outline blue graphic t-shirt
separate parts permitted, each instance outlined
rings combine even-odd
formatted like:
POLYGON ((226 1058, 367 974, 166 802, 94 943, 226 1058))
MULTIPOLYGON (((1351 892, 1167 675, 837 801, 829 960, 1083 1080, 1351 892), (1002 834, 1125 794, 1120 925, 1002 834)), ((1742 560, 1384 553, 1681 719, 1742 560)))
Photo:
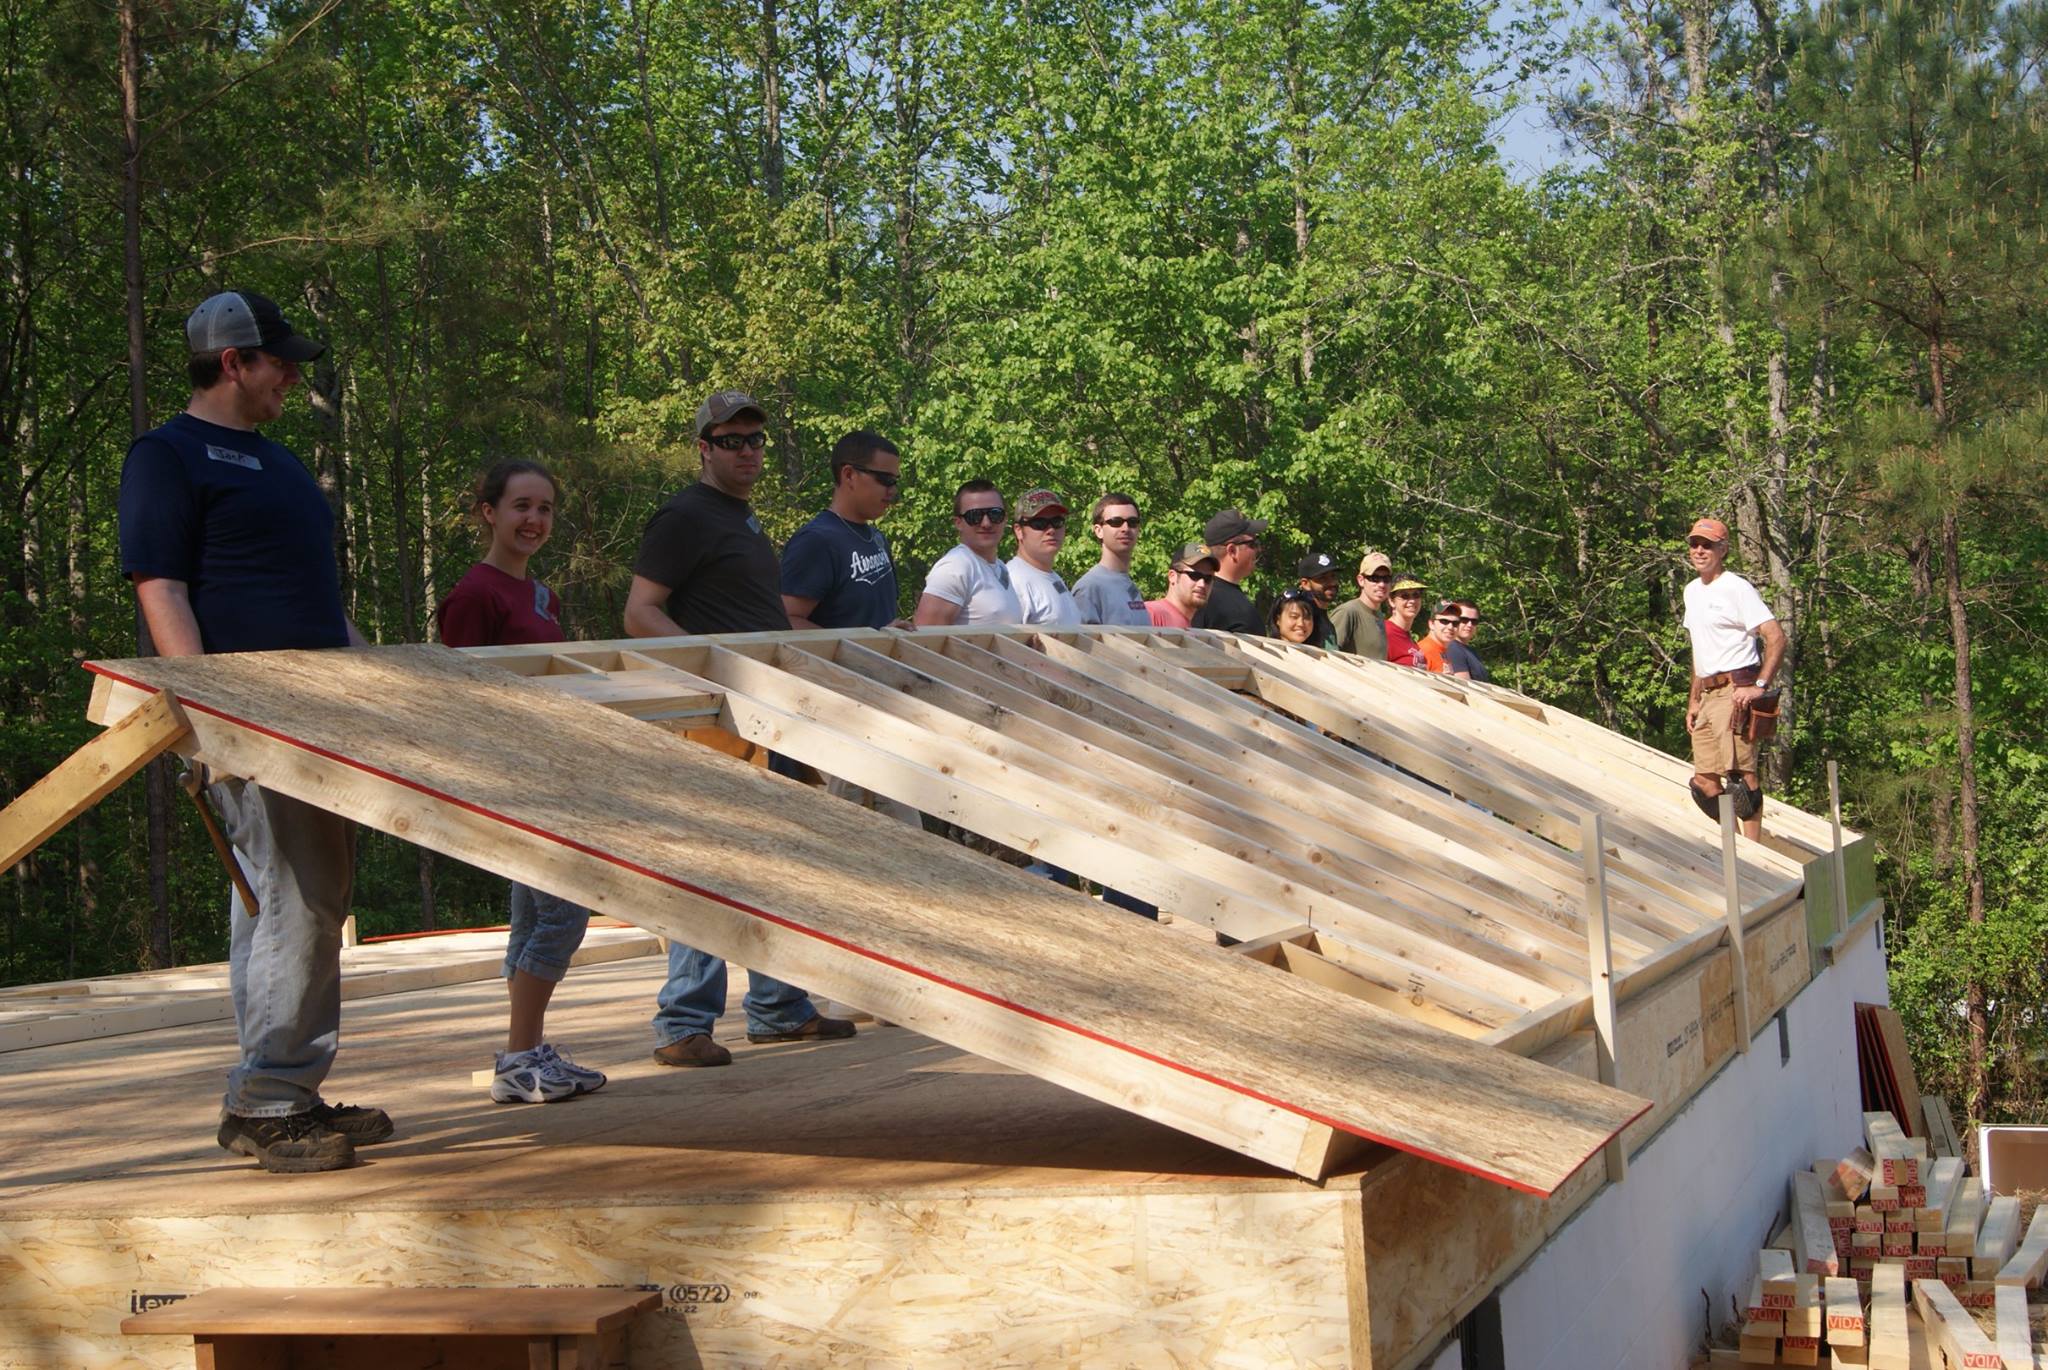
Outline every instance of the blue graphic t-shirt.
POLYGON ((348 636, 332 539, 333 515, 314 477, 288 449, 256 432, 224 427, 181 413, 160 427, 135 439, 128 452, 119 493, 119 536, 123 573, 136 578, 164 578, 184 582, 207 653, 346 646, 348 636))
POLYGON ((892 556, 885 536, 875 525, 851 523, 827 508, 792 535, 781 556, 781 590, 786 595, 817 600, 807 617, 820 628, 882 628, 899 617, 898 591, 892 556))

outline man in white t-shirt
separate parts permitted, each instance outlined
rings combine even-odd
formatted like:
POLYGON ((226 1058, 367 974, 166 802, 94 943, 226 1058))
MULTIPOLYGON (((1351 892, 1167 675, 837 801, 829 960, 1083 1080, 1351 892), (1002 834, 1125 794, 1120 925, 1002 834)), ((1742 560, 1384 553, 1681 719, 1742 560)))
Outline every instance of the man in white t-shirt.
POLYGON ((930 571, 913 614, 916 627, 991 624, 1015 624, 1023 621, 1023 610, 1012 587, 1009 571, 996 555, 1007 513, 1001 494, 991 482, 976 479, 964 482, 955 493, 954 521, 959 544, 943 555, 930 571))
POLYGON ((1684 622, 1692 643, 1692 674, 1686 719, 1694 755, 1695 774, 1690 782, 1697 804, 1711 816, 1718 816, 1718 799, 1726 780, 1734 780, 1733 802, 1745 836, 1760 840, 1762 801, 1756 744, 1744 738, 1745 715, 1752 701, 1769 692, 1786 645, 1785 633, 1754 587, 1744 578, 1724 570, 1729 534, 1725 522, 1701 517, 1688 533, 1688 558, 1698 577, 1684 588, 1684 622))
POLYGON ((1018 552, 1007 564, 1024 623, 1077 628, 1082 622, 1081 612, 1066 582, 1052 567, 1065 540, 1067 508, 1060 496, 1048 489, 1035 489, 1020 497, 1017 507, 1015 532, 1018 552))

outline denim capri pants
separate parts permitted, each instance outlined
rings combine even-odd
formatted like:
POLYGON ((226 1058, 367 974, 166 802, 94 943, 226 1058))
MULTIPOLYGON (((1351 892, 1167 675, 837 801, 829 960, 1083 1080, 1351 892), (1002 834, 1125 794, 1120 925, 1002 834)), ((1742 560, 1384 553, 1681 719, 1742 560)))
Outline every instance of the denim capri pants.
POLYGON ((514 881, 510 888, 509 936, 503 975, 509 979, 518 969, 545 981, 560 982, 587 932, 589 914, 586 908, 514 881))

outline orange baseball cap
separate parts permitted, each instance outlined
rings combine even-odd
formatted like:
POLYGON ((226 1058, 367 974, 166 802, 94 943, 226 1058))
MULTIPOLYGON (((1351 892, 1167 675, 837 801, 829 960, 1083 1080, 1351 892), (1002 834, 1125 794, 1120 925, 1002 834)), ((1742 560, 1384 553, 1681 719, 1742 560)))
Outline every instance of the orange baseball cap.
POLYGON ((1702 517, 1693 524, 1687 537, 1704 537, 1718 543, 1728 541, 1729 531, 1724 522, 1710 517, 1702 517))

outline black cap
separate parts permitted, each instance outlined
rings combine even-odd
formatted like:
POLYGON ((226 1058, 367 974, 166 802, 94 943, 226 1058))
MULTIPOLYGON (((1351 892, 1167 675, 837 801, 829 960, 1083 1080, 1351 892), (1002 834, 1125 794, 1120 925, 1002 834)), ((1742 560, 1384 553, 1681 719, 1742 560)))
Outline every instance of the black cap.
POLYGON ((1318 552, 1303 557, 1297 564, 1297 577, 1303 579, 1315 579, 1323 576, 1336 574, 1338 569, 1337 563, 1329 554, 1318 552))
POLYGON ((1237 508, 1226 508, 1211 517, 1204 526, 1204 541, 1211 548, 1220 547, 1237 538, 1257 536, 1264 533, 1269 526, 1268 521, 1249 519, 1237 508))
POLYGON ((272 300, 252 292, 229 291, 216 294, 203 301, 188 318, 186 328, 189 349, 194 356, 214 355, 227 348, 260 350, 287 362, 311 362, 328 350, 326 345, 296 332, 272 300))

